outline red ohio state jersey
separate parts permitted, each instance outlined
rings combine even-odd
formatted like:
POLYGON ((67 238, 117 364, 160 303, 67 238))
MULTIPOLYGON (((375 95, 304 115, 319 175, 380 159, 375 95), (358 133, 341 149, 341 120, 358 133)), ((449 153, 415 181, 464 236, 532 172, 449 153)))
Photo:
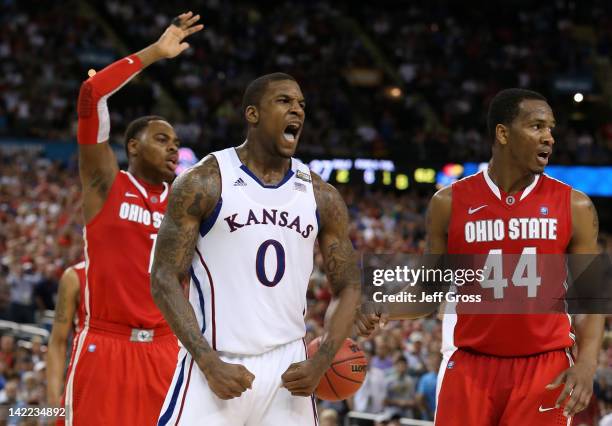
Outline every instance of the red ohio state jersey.
POLYGON ((107 199, 102 209, 86 226, 84 232, 87 272, 87 284, 85 294, 85 308, 91 318, 124 325, 135 328, 150 329, 166 325, 162 315, 153 301, 150 290, 150 272, 155 241, 166 209, 169 185, 155 186, 138 180, 128 172, 120 171, 114 181, 107 199))
MULTIPOLYGON (((495 185, 485 170, 454 183, 452 187, 452 212, 448 233, 447 252, 453 254, 486 255, 488 271, 478 290, 488 300, 503 299, 515 296, 522 297, 529 303, 546 294, 564 294, 565 267, 559 267, 561 279, 541 279, 546 259, 541 254, 565 254, 572 234, 571 213, 571 187, 544 174, 535 176, 534 181, 520 193, 509 195, 495 185), (530 255, 533 262, 526 260, 530 255)), ((452 351, 459 348, 496 356, 523 356, 570 347, 574 344, 569 314, 474 314, 479 305, 472 305, 470 314, 463 314, 460 302, 456 307, 456 314, 445 315, 443 351, 452 351)))

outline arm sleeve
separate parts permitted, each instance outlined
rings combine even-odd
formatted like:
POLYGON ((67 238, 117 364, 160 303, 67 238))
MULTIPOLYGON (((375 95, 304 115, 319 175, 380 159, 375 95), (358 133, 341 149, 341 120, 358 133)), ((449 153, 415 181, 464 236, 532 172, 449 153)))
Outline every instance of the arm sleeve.
POLYGON ((111 64, 82 83, 80 90, 77 109, 78 113, 78 126, 77 139, 79 144, 94 144, 108 141, 110 130, 110 120, 107 102, 108 98, 126 84, 142 70, 142 63, 137 55, 133 54, 111 64))

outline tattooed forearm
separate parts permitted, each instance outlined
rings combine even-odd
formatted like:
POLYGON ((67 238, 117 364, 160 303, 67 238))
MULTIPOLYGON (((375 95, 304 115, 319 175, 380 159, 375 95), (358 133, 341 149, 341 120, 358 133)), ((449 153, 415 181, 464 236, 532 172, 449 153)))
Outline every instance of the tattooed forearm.
POLYGON ((168 208, 158 234, 154 259, 151 275, 151 289, 154 300, 170 326, 179 339, 195 359, 213 350, 204 338, 191 304, 184 296, 180 283, 187 273, 192 260, 198 236, 200 222, 213 208, 219 196, 217 182, 218 172, 213 175, 207 174, 207 161, 178 178, 173 186, 168 203, 168 208))
POLYGON ((203 337, 203 336, 192 307, 184 295, 177 279, 169 275, 165 275, 163 270, 158 270, 156 274, 152 276, 152 290, 153 298, 171 328, 195 360, 203 354, 213 350, 203 337))
POLYGON ((361 295, 360 285, 361 281, 361 272, 358 264, 357 257, 348 234, 349 217, 346 206, 340 195, 332 186, 325 183, 318 176, 314 175, 315 196, 321 219, 321 228, 318 236, 327 276, 333 294, 333 298, 326 313, 325 326, 325 331, 322 337, 321 344, 316 356, 323 366, 330 364, 337 351, 351 331, 359 304, 361 295))
POLYGON ((197 236, 188 230, 182 229, 176 224, 171 216, 167 216, 164 220, 158 236, 154 263, 151 276, 151 286, 153 298, 168 323, 177 336, 194 358, 211 350, 209 344, 204 340, 193 309, 183 293, 180 282, 188 267, 197 236))
POLYGON ((357 256, 348 235, 349 216, 346 206, 340 195, 335 188, 321 180, 318 176, 314 175, 315 196, 321 219, 321 228, 319 232, 319 240, 324 260, 326 274, 332 291, 336 295, 348 286, 359 287, 361 282, 357 256))
POLYGON ((334 340, 330 338, 322 344, 319 348, 317 353, 321 355, 327 362, 331 363, 339 346, 334 340))
POLYGON ((360 286, 360 271, 358 267, 356 256, 352 246, 349 240, 343 241, 335 241, 327 246, 325 261, 326 272, 329 280, 332 291, 336 294, 347 286, 360 286))

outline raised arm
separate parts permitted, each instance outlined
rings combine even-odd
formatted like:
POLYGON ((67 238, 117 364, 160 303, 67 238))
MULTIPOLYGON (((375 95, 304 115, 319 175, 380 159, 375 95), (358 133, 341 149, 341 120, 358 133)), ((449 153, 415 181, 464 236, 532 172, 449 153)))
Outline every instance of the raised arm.
POLYGON ((83 210, 86 223, 90 221, 101 209, 106 199, 119 168, 113 151, 109 144, 110 118, 107 103, 108 98, 131 80, 144 68, 161 59, 175 57, 190 46, 182 39, 202 29, 203 25, 194 25, 199 19, 199 15, 193 16, 192 11, 178 16, 157 41, 144 49, 120 60, 99 71, 82 83, 78 101, 78 131, 77 138, 79 146, 79 169, 83 191, 83 210))
POLYGON ((73 325, 73 319, 79 303, 79 279, 77 274, 74 269, 71 267, 65 270, 59 282, 57 301, 54 319, 48 346, 47 363, 47 395, 48 405, 56 407, 60 405, 64 382, 64 375, 66 363, 67 340, 73 325))
POLYGON ((238 396, 251 386, 254 376, 241 365, 224 363, 204 338, 191 305, 183 293, 181 282, 187 278, 199 233, 200 222, 212 213, 220 197, 221 191, 221 182, 217 161, 213 156, 209 156, 200 163, 180 176, 174 181, 168 202, 168 207, 158 234, 151 275, 151 289, 154 300, 170 326, 207 378, 210 388, 220 399, 230 399, 238 396))
POLYGON ((316 200, 320 217, 320 226, 318 238, 327 276, 333 296, 326 313, 325 328, 319 349, 313 358, 301 363, 292 364, 282 377, 284 386, 294 395, 305 396, 311 395, 345 339, 351 331, 360 301, 361 293, 361 275, 356 254, 348 235, 349 216, 345 203, 337 190, 312 173, 316 200))
MULTIPOLYGON (((588 406, 593 390, 593 380, 603 339, 605 316, 600 314, 578 315, 575 325, 578 351, 575 365, 562 373, 548 387, 553 389, 565 382, 565 387, 556 402, 560 407, 569 396, 569 401, 565 405, 564 414, 572 416, 588 406)), ((572 236, 568 250, 569 254, 579 255, 595 255, 599 253, 597 242, 599 226, 597 213, 593 204, 589 197, 580 191, 572 190, 571 199, 572 225, 572 236)), ((575 278, 584 271, 587 256, 575 261, 570 260, 570 272, 575 278)))

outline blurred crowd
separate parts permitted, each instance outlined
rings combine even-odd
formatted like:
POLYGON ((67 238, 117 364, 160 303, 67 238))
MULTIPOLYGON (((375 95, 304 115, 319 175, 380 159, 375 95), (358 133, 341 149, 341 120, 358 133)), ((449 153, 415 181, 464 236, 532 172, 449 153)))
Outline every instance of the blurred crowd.
POLYGON ((37 336, 19 339, 14 334, 3 332, 0 338, 0 424, 4 425, 43 424, 32 418, 23 420, 15 416, 10 417, 8 408, 16 409, 34 405, 45 405, 46 399, 46 366, 45 361, 47 349, 41 337, 37 336))
MULTIPOLYGON (((485 133, 485 106, 499 89, 515 86, 537 89, 549 97, 557 116, 557 163, 608 164, 612 158, 612 115, 604 102, 589 102, 588 92, 601 93, 596 58, 609 56, 612 44, 610 3, 600 0, 581 2, 559 1, 535 6, 521 1, 499 7, 492 3, 477 9, 446 2, 415 2, 382 8, 365 4, 356 9, 350 2, 310 1, 277 4, 271 7, 248 1, 199 0, 188 6, 201 14, 207 29, 190 40, 191 48, 181 58, 150 68, 145 74, 111 99, 112 138, 118 141, 128 121, 142 114, 159 112, 162 92, 172 99, 175 125, 183 141, 202 153, 240 142, 245 133, 239 106, 247 82, 264 73, 281 70, 297 77, 307 98, 307 125, 300 148, 300 156, 365 156, 407 158, 417 161, 482 161, 489 156, 490 143, 485 133), (589 82, 585 103, 578 106, 559 85, 563 78, 589 82)), ((0 136, 74 139, 78 89, 89 68, 98 68, 122 56, 119 52, 136 51, 156 39, 177 12, 175 4, 142 0, 123 2, 115 0, 85 6, 79 2, 51 2, 42 10, 35 1, 3 0, 0 9, 0 136)))
POLYGON ((82 63, 88 47, 115 52, 97 24, 92 26, 92 21, 80 15, 75 1, 71 8, 69 2, 49 1, 42 8, 39 2, 31 0, 1 0, 0 5, 0 136, 19 137, 38 137, 55 140, 72 138, 75 133, 76 117, 76 101, 81 80, 87 75, 82 69, 82 63))
POLYGON ((403 152, 421 161, 446 155, 450 158, 487 160, 490 152, 490 143, 485 128, 487 105, 498 91, 508 87, 521 87, 539 91, 547 96, 557 119, 555 161, 567 164, 580 163, 609 164, 612 159, 612 122, 608 106, 598 109, 586 104, 578 105, 572 101, 572 96, 581 90, 567 82, 588 82, 593 88, 584 92, 599 92, 606 81, 597 81, 598 59, 609 58, 612 51, 611 3, 604 1, 573 2, 569 1, 542 2, 535 5, 528 1, 490 2, 477 8, 466 7, 462 2, 414 2, 382 8, 370 3, 350 11, 382 49, 405 84, 407 92, 417 94, 420 101, 413 109, 426 105, 433 110, 443 128, 425 129, 418 120, 405 120, 406 105, 375 111, 378 133, 392 135, 393 144, 402 146, 403 152))
POLYGON ((40 157, 36 152, 25 150, 8 151, 0 150, 0 318, 25 323, 33 323, 43 315, 44 311, 54 309, 58 278, 65 268, 81 260, 83 256, 82 234, 80 206, 80 185, 77 171, 40 157))

